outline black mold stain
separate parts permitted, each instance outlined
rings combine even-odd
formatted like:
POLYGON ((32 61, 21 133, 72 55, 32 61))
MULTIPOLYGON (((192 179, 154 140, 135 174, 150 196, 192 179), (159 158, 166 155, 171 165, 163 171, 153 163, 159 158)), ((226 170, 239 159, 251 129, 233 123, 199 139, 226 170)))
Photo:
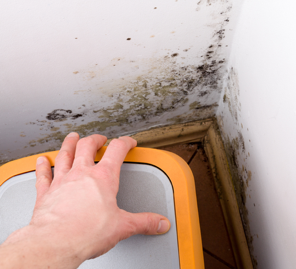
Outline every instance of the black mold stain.
POLYGON ((253 239, 251 232, 249 223, 248 210, 246 207, 247 195, 247 189, 252 176, 251 171, 248 171, 243 165, 240 169, 238 157, 245 151, 245 147, 244 140, 242 134, 238 132, 238 136, 231 140, 228 136, 224 141, 225 150, 227 157, 229 166, 231 173, 237 201, 239 206, 240 213, 244 229, 246 236, 249 249, 251 253, 252 262, 254 267, 254 269, 257 268, 257 262, 255 258, 252 254, 254 250, 253 243, 252 245, 253 239))
POLYGON ((210 91, 201 91, 199 94, 200 97, 202 97, 210 93, 208 92, 210 91))
POLYGON ((226 103, 227 102, 227 98, 226 94, 224 94, 223 99, 223 103, 226 103))
POLYGON ((72 116, 71 119, 76 119, 83 116, 82 114, 76 114, 72 116))
POLYGON ((60 109, 56 109, 51 112, 47 114, 46 119, 54 121, 56 120, 61 121, 67 119, 67 118, 76 119, 83 116, 82 114, 74 114, 73 115, 72 110, 60 109))
POLYGON ((238 139, 240 146, 241 149, 244 154, 245 152, 245 145, 243 136, 241 132, 238 132, 238 139))
POLYGON ((222 29, 218 31, 213 35, 217 35, 220 40, 223 40, 221 39, 225 38, 225 29, 222 29))
POLYGON ((228 70, 228 74, 226 80, 227 84, 226 84, 224 96, 225 95, 226 97, 222 99, 228 104, 228 108, 234 122, 236 123, 238 122, 238 118, 239 112, 241 109, 241 105, 238 101, 239 93, 240 95, 239 88, 238 76, 233 67, 228 70))
POLYGON ((202 109, 204 109, 211 108, 215 106, 219 106, 216 104, 212 105, 208 105, 194 108, 197 110, 202 109))
MULTIPOLYGON (((223 131, 223 116, 221 116, 221 124, 220 124, 224 139, 224 144, 227 157, 232 177, 237 200, 239 207, 242 221, 248 244, 251 255, 252 260, 254 269, 257 268, 257 262, 255 257, 253 254, 254 249, 252 244, 253 239, 250 228, 248 213, 248 210, 246 206, 247 196, 247 189, 249 185, 252 175, 251 171, 248 171, 244 166, 240 167, 240 161, 245 160, 250 156, 246 151, 244 138, 241 132, 237 130, 237 136, 231 140, 223 131)), ((228 71, 226 79, 227 85, 226 83, 225 92, 223 96, 223 103, 227 106, 232 117, 232 119, 235 125, 240 126, 238 117, 241 110, 241 106, 239 99, 240 92, 237 72, 231 67, 228 71)))
MULTIPOLYGON (((184 65, 177 63, 173 57, 178 57, 179 53, 173 53, 158 59, 159 73, 149 73, 137 78, 133 81, 127 83, 117 89, 118 93, 112 93, 113 96, 106 97, 106 104, 103 108, 95 105, 89 107, 89 111, 80 112, 79 114, 61 109, 57 109, 48 114, 46 123, 40 123, 36 121, 37 126, 42 126, 46 130, 50 131, 60 127, 60 131, 48 136, 48 141, 60 141, 65 134, 70 131, 78 131, 82 137, 97 132, 110 136, 118 135, 119 130, 123 131, 130 130, 139 122, 151 124, 159 116, 169 114, 166 112, 173 112, 182 107, 190 106, 188 112, 176 116, 166 117, 171 124, 213 117, 216 111, 216 100, 208 100, 208 96, 218 96, 222 90, 222 82, 225 72, 225 60, 222 55, 221 50, 222 39, 224 35, 227 22, 225 20, 227 17, 223 15, 220 25, 213 32, 212 39, 209 45, 205 49, 203 55, 198 55, 202 59, 199 65, 184 65), (66 119, 73 120, 85 116, 89 119, 85 124, 69 122, 63 124, 59 123, 66 119), (190 99, 192 104, 188 105, 190 99), (196 106, 192 103, 197 102, 196 106), (165 69, 161 68, 165 65, 165 69)), ((43 138, 37 143, 43 143, 45 140, 43 138)), ((183 51, 189 51, 189 48, 183 51)), ((131 40, 130 36, 127 40, 131 40)))

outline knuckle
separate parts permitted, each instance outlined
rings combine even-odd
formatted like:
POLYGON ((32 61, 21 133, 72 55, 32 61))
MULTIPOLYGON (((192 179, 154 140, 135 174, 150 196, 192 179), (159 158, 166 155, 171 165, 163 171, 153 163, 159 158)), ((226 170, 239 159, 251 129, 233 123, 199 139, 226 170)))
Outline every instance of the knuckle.
POLYGON ((38 185, 47 181, 48 181, 48 177, 45 175, 41 175, 39 176, 38 177, 36 183, 36 185, 38 185))
POLYGON ((157 229, 157 226, 154 218, 149 214, 147 214, 146 221, 146 225, 144 230, 144 234, 148 234, 155 233, 157 229))
POLYGON ((69 152, 65 150, 60 150, 60 152, 59 152, 57 157, 55 158, 59 160, 68 159, 72 158, 72 154, 69 152))
POLYGON ((138 229, 137 228, 137 223, 135 222, 133 218, 129 217, 128 216, 124 226, 124 238, 121 239, 125 239, 136 234, 137 234, 138 229))
POLYGON ((122 150, 126 149, 127 145, 126 144, 123 140, 117 139, 113 139, 110 143, 110 145, 113 145, 111 146, 120 150, 122 150))
POLYGON ((81 139, 78 141, 78 145, 82 146, 87 145, 95 146, 96 142, 93 136, 87 136, 89 137, 85 137, 81 139))

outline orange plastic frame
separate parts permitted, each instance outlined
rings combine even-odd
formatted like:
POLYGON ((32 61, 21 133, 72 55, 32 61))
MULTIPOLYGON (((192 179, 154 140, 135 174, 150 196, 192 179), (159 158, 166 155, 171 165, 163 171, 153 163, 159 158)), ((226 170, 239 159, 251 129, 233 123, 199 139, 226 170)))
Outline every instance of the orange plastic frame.
MULTIPOLYGON (((167 151, 138 147, 130 150, 125 159, 125 162, 149 164, 159 168, 169 177, 173 186, 174 194, 176 221, 179 251, 180 269, 204 269, 204 265, 202 245, 198 212, 196 199, 194 178, 190 169, 186 162, 178 156, 167 151)), ((55 159, 59 151, 54 151, 23 158, 10 162, 0 167, 0 186, 7 180, 14 176, 35 170, 36 161, 39 156, 46 156, 53 167, 55 164, 55 159)), ((102 147, 98 152, 94 161, 100 161, 107 147, 102 147)))

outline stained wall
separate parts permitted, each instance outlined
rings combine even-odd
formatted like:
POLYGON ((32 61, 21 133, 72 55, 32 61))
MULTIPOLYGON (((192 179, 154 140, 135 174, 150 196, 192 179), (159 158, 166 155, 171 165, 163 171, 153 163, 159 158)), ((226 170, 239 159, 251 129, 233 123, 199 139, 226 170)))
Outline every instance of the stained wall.
POLYGON ((1 97, 0 102, 1 112, 0 117, 1 129, 0 158, 2 163, 34 153, 58 149, 67 132, 78 131, 82 137, 94 133, 101 133, 110 137, 133 133, 156 126, 166 125, 212 117, 216 113, 220 97, 234 29, 239 12, 241 1, 220 0, 205 0, 119 1, 69 0, 61 1, 53 0, 35 1, 5 0, 1 2, 0 17, 0 87, 1 97))
POLYGON ((296 95, 295 66, 296 56, 295 52, 296 38, 294 31, 296 20, 294 13, 296 5, 293 1, 258 1, 250 0, 244 2, 236 30, 228 65, 217 116, 224 142, 229 164, 231 171, 243 222, 256 268, 264 269, 295 268, 296 262, 295 250, 296 246, 296 219, 295 208, 296 200, 295 196, 296 184, 295 156, 296 142, 296 112, 295 105, 296 95))

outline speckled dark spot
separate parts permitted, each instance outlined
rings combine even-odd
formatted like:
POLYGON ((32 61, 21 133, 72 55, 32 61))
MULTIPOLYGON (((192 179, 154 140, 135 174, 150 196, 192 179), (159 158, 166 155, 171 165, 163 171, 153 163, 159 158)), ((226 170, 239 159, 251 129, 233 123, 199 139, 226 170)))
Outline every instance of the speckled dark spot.
POLYGON ((199 94, 200 97, 202 97, 210 93, 207 91, 201 91, 199 94))
POLYGON ((178 53, 175 53, 171 55, 171 57, 175 57, 179 55, 178 53))
POLYGON ((67 119, 67 118, 76 119, 83 116, 82 114, 74 114, 73 115, 72 110, 60 109, 56 109, 51 112, 47 114, 46 119, 54 121, 61 121, 67 119))
POLYGON ((76 119, 83 116, 82 114, 76 114, 72 116, 71 119, 76 119))

